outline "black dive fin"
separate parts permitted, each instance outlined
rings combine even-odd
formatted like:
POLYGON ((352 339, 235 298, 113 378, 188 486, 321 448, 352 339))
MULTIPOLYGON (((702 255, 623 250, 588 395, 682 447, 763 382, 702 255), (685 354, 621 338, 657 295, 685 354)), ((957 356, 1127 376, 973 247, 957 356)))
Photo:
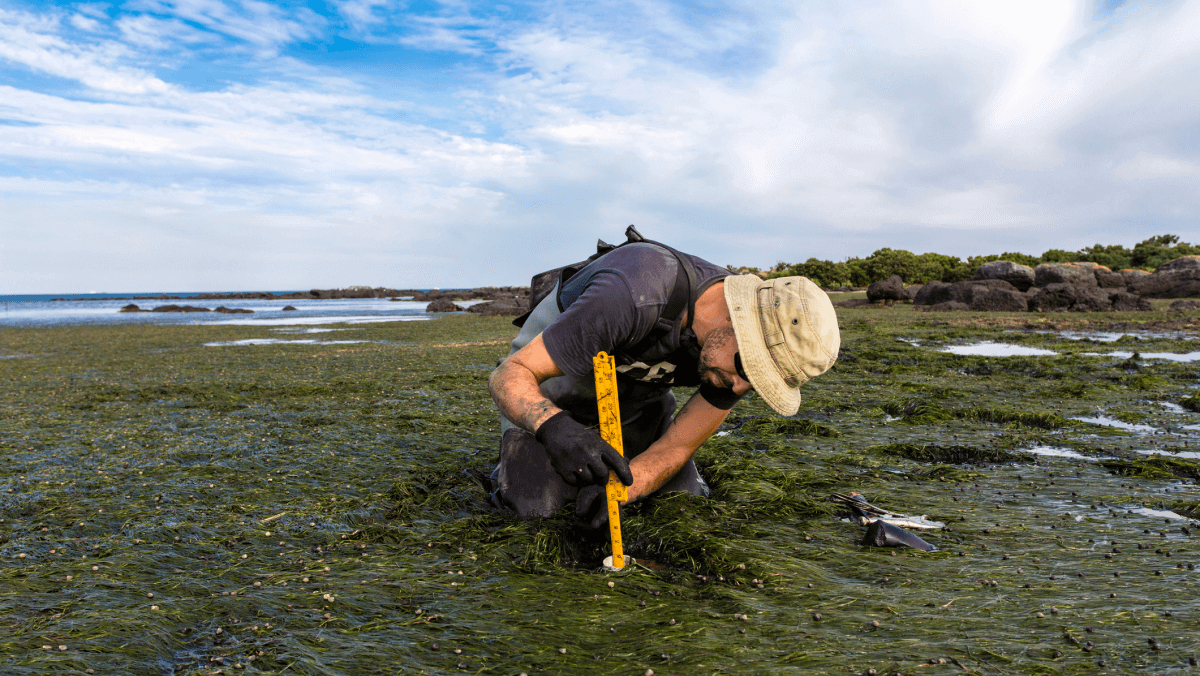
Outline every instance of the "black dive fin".
POLYGON ((905 546, 918 549, 926 552, 935 551, 936 547, 904 529, 877 519, 869 527, 861 543, 864 546, 889 547, 896 547, 905 546))

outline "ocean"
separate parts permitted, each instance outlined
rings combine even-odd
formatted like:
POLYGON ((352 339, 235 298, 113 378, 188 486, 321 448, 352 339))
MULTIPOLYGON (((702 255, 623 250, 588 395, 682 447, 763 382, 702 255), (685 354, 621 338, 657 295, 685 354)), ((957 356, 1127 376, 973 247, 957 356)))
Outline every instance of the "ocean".
MULTIPOLYGON (((297 326, 336 323, 365 323, 426 320, 431 317, 425 310, 427 303, 408 300, 368 299, 322 299, 304 300, 288 299, 194 300, 185 296, 197 294, 172 293, 185 298, 178 300, 114 300, 115 294, 71 294, 12 296, 0 296, 0 327, 36 327, 109 324, 212 324, 274 326, 297 326), (227 314, 211 312, 179 313, 120 313, 120 308, 132 303, 143 309, 151 309, 167 304, 188 305, 214 310, 219 307, 253 310, 253 314, 227 314), (50 300, 53 298, 96 298, 92 300, 50 300), (293 311, 282 311, 288 305, 297 309, 293 311)), ((123 294, 125 298, 135 295, 159 295, 155 294, 123 294)), ((458 305, 465 306, 473 303, 459 301, 458 305)))

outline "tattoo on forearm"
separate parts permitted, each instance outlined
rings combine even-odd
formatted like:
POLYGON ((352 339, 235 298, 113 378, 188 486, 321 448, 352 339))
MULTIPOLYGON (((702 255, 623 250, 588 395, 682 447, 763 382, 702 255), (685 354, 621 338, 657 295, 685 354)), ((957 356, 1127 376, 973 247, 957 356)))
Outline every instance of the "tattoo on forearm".
POLYGON ((538 425, 560 409, 542 395, 537 382, 530 371, 522 366, 506 360, 493 373, 489 380, 489 388, 493 398, 502 414, 515 424, 531 432, 536 431, 538 425))

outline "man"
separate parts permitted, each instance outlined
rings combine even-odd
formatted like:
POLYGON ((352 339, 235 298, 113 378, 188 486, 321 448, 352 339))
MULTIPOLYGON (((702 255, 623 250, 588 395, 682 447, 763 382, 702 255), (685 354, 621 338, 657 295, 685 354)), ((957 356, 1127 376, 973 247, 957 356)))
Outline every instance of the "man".
POLYGON ((613 249, 565 279, 531 311, 508 356, 491 375, 488 387, 503 417, 500 462, 494 475, 499 499, 523 517, 546 516, 575 499, 577 514, 598 528, 607 518, 605 486, 611 469, 629 488, 630 502, 658 492, 680 490, 707 496, 708 488, 691 459, 697 449, 717 430, 735 403, 752 388, 780 415, 794 415, 799 408, 799 385, 831 367, 841 342, 834 309, 826 294, 805 277, 763 280, 754 275, 732 275, 725 269, 660 244, 643 241, 631 227, 630 242, 613 249), (599 437, 592 357, 602 350, 616 357, 625 459, 599 437), (672 386, 699 386, 676 417, 672 386))

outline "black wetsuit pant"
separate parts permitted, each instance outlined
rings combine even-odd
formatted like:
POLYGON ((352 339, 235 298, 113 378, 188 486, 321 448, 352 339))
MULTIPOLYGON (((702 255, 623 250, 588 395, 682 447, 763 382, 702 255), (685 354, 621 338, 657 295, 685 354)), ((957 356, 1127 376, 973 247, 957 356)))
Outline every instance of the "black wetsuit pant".
MULTIPOLYGON (((512 426, 504 432, 500 446, 500 461, 492 476, 497 489, 496 496, 502 504, 514 510, 523 518, 548 516, 575 498, 579 488, 568 485, 553 468, 544 448, 531 432, 512 426)), ((669 394, 660 403, 642 408, 631 415, 623 415, 622 434, 626 459, 632 459, 644 451, 665 432, 670 423, 675 407, 675 398, 669 394)), ((708 486, 700 476, 694 462, 690 460, 656 492, 683 491, 706 497, 709 493, 708 486)))

